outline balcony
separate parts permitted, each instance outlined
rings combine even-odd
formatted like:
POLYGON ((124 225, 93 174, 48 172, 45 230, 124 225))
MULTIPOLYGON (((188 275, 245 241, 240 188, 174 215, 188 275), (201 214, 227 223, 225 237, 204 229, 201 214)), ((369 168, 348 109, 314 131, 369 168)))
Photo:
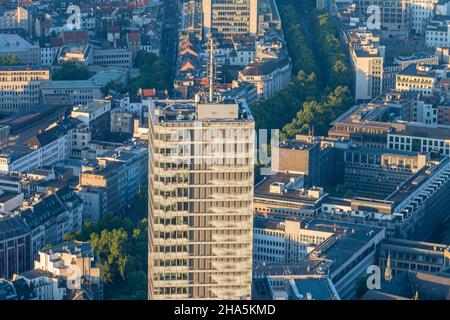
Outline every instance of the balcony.
POLYGON ((251 207, 234 208, 230 207, 210 207, 209 209, 211 213, 217 214, 220 215, 243 215, 247 214, 251 215, 253 212, 253 208, 251 207))
POLYGON ((253 195, 251 192, 246 192, 248 193, 238 194, 232 194, 218 193, 214 193, 210 195, 210 198, 216 200, 223 200, 240 201, 244 201, 248 200, 250 201, 252 199, 253 195))
POLYGON ((243 186, 252 185, 253 183, 253 179, 235 180, 219 179, 215 179, 210 181, 211 184, 217 186, 222 186, 220 187, 227 186, 243 186))
POLYGON ((212 237, 212 241, 221 243, 232 242, 241 243, 252 242, 252 238, 251 234, 235 235, 217 234, 213 234, 212 237))
POLYGON ((211 265, 214 270, 219 270, 224 272, 235 271, 251 271, 252 269, 252 264, 250 260, 248 259, 244 259, 248 261, 241 261, 237 262, 233 261, 234 262, 220 261, 213 261, 212 260, 211 265))
POLYGON ((240 221, 232 221, 218 220, 214 220, 209 222, 209 225, 216 228, 225 229, 239 229, 248 228, 251 224, 251 216, 247 216, 246 219, 244 219, 240 221))
POLYGON ((212 287, 211 292, 214 298, 219 299, 239 299, 242 297, 249 297, 251 290, 250 285, 245 285, 244 287, 239 289, 233 288, 213 288, 212 287))
POLYGON ((184 231, 189 230, 189 225, 187 224, 181 224, 175 225, 171 224, 169 225, 157 224, 153 224, 153 230, 158 231, 170 232, 173 231, 184 231))
POLYGON ((251 256, 252 252, 251 247, 247 246, 249 247, 234 248, 214 247, 212 249, 212 253, 214 256, 223 257, 228 257, 235 256, 233 257, 246 256, 251 256))

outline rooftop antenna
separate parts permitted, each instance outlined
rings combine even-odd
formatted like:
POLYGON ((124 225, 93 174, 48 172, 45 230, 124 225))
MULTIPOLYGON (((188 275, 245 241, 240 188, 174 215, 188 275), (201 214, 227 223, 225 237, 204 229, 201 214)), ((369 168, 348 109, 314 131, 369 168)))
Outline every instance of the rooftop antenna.
POLYGON ((213 102, 214 90, 215 67, 216 68, 215 62, 215 58, 214 53, 216 46, 214 39, 211 36, 208 41, 209 57, 208 66, 208 70, 209 90, 209 102, 211 103, 213 102))

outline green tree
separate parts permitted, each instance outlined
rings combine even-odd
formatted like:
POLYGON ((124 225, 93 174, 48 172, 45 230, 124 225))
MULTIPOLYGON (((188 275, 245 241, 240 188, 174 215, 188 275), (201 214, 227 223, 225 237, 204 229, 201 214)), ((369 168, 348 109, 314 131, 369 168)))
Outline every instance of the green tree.
POLYGON ((66 62, 62 64, 60 68, 55 70, 52 77, 53 80, 85 80, 91 77, 91 73, 90 72, 86 67, 77 65, 76 63, 70 62, 66 62))
POLYGON ((14 66, 19 65, 22 63, 17 55, 6 55, 0 57, 0 66, 14 66))
POLYGON ((91 235, 90 241, 94 252, 95 252, 98 259, 98 265, 103 269, 103 279, 105 283, 112 283, 116 280, 122 280, 126 278, 126 274, 128 262, 127 247, 128 233, 122 229, 113 229, 112 231, 104 230, 101 232, 100 236, 95 233, 91 235))
POLYGON ((158 90, 171 90, 172 86, 171 72, 171 68, 165 59, 159 57, 152 53, 150 53, 140 50, 137 54, 134 64, 135 67, 139 68, 140 75, 132 80, 128 86, 126 91, 134 93, 138 91, 138 89, 150 88, 154 88, 158 90))
POLYGON ((101 93, 102 91, 103 96, 107 96, 110 92, 110 91, 114 91, 120 93, 126 93, 126 90, 121 83, 117 83, 117 82, 110 80, 106 85, 101 88, 101 93))

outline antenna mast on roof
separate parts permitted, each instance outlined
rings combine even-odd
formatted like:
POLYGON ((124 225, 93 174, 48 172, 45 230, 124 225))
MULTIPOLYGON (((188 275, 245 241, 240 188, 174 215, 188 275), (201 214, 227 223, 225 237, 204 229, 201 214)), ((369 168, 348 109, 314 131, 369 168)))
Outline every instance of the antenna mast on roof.
POLYGON ((209 103, 213 102, 214 90, 215 71, 216 66, 215 59, 215 54, 214 56, 216 45, 214 40, 211 36, 208 41, 209 57, 208 66, 208 70, 209 90, 209 103))

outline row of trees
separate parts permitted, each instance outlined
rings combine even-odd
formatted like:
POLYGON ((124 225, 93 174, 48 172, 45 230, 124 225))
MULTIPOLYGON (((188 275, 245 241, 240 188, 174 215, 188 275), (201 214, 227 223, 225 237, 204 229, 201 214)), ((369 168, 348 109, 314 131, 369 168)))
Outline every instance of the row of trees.
POLYGON ((147 241, 148 237, 147 204, 147 193, 144 189, 140 194, 137 195, 130 209, 127 218, 122 218, 110 213, 103 216, 97 223, 85 222, 82 231, 69 234, 64 237, 66 241, 74 240, 85 241, 90 241, 94 252, 97 258, 97 264, 102 268, 105 293, 105 299, 111 298, 122 300, 132 299, 139 300, 147 298, 147 249, 148 245, 147 241))
POLYGON ((266 100, 257 102, 252 108, 252 112, 258 128, 281 128, 295 116, 299 108, 298 106, 317 95, 319 91, 318 82, 318 76, 320 69, 316 63, 313 52, 305 36, 303 27, 300 23, 299 12, 299 4, 291 0, 279 0, 278 3, 280 13, 283 20, 283 29, 287 44, 287 48, 293 64, 293 76, 291 81, 287 87, 276 94, 271 98, 266 100))
POLYGON ((352 93, 350 89, 352 78, 351 70, 345 53, 340 43, 336 28, 328 13, 314 9, 314 4, 310 1, 297 2, 293 0, 278 0, 277 2, 282 19, 287 47, 293 63, 293 78, 288 86, 269 99, 255 104, 252 111, 258 128, 283 128, 281 138, 293 138, 297 134, 305 134, 326 135, 331 121, 353 104, 352 93))
POLYGON ((330 88, 334 88, 340 86, 348 86, 352 81, 353 76, 345 53, 342 48, 334 21, 332 20, 327 12, 317 10, 313 10, 313 14, 311 16, 311 27, 314 35, 313 39, 314 41, 313 46, 315 49, 316 57, 320 62, 323 78, 330 88))

